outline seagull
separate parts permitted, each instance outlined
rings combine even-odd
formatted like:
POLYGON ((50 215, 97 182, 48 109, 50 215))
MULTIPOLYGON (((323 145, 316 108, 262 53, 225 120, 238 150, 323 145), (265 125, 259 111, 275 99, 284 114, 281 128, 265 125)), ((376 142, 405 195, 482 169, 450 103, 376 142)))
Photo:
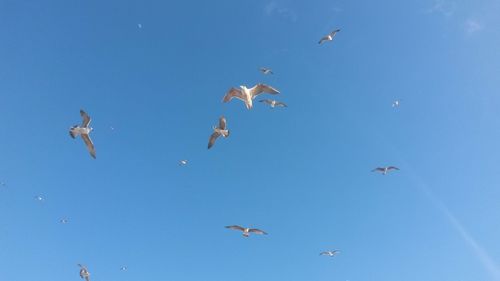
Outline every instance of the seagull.
POLYGON ((287 105, 285 103, 274 100, 268 99, 263 99, 265 100, 261 100, 258 102, 263 102, 269 104, 271 108, 280 107, 287 107, 287 105))
POLYGON ((209 139, 208 148, 209 149, 213 146, 216 140, 219 136, 223 136, 224 138, 228 137, 230 132, 229 131, 227 128, 226 120, 224 116, 221 116, 219 119, 219 127, 213 126, 213 132, 209 139))
POLYGON ((251 233, 267 235, 268 233, 265 232, 259 229, 251 228, 245 228, 237 225, 234 225, 230 226, 226 226, 225 228, 242 231, 244 237, 249 237, 251 233))
POLYGON ((84 266, 80 264, 77 265, 81 268, 79 273, 81 278, 87 280, 85 281, 90 281, 90 274, 87 268, 84 266))
POLYGON ((389 166, 387 167, 378 167, 372 170, 372 172, 379 172, 383 174, 384 175, 386 175, 389 171, 394 170, 400 170, 400 169, 394 166, 389 166))
POLYGON ((122 271, 126 271, 127 269, 127 267, 125 266, 123 266, 119 269, 122 271))
POLYGON ((179 163, 180 166, 183 166, 188 164, 188 160, 180 160, 179 163))
POLYGON ((38 195, 34 197, 34 199, 40 202, 43 202, 45 199, 40 195, 38 195))
POLYGON ((323 255, 332 257, 338 254, 339 253, 341 252, 338 250, 334 250, 332 251, 325 251, 320 253, 321 256, 323 256, 323 255))
POLYGON ((238 89, 233 87, 227 92, 223 99, 223 102, 229 102, 234 97, 239 99, 243 101, 248 109, 251 109, 253 105, 253 99, 258 95, 264 93, 275 94, 279 94, 280 92, 274 88, 270 86, 263 84, 259 83, 250 89, 243 85, 238 89))
POLYGON ((268 68, 264 67, 262 67, 258 70, 261 70, 259 71, 266 75, 269 74, 274 74, 272 70, 268 68))
POLYGON ((68 219, 66 218, 62 218, 60 221, 61 224, 67 224, 68 223, 68 219))
POLYGON ((400 105, 400 101, 399 100, 395 100, 392 104, 392 106, 393 108, 401 106, 400 105))
POLYGON ((89 151, 91 156, 95 159, 96 158, 96 154, 94 146, 89 136, 90 132, 92 132, 93 128, 89 127, 91 120, 90 116, 84 111, 80 109, 80 113, 83 119, 82 125, 80 126, 76 125, 70 128, 69 134, 74 140, 79 134, 84 141, 89 151))
POLYGON ((341 29, 337 29, 333 31, 327 35, 320 39, 319 44, 321 44, 326 41, 332 41, 333 39, 340 30, 341 29))

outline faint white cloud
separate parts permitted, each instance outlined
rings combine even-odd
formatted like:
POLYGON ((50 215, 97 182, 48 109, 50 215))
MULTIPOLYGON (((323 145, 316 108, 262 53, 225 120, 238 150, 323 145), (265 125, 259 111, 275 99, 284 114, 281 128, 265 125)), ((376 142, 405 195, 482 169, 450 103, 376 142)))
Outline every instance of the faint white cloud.
POLYGON ((428 11, 425 12, 432 14, 432 13, 436 13, 444 15, 446 17, 452 17, 455 12, 456 3, 452 1, 444 0, 434 0, 434 3, 432 7, 426 10, 428 11))
POLYGON ((294 22, 298 21, 298 17, 295 11, 278 3, 275 1, 269 1, 264 7, 264 14, 268 16, 274 16, 276 15, 285 18, 294 22))
POLYGON ((483 25, 479 22, 473 19, 467 19, 464 25, 465 31, 467 34, 471 34, 479 31, 483 29, 483 25))
POLYGON ((447 207, 443 202, 433 195, 433 193, 428 189, 426 185, 422 184, 420 186, 423 191, 434 204, 437 208, 441 210, 452 225, 464 241, 472 250, 479 260, 490 274, 494 277, 494 280, 500 280, 500 268, 494 261, 488 253, 475 239, 468 231, 458 219, 447 207))

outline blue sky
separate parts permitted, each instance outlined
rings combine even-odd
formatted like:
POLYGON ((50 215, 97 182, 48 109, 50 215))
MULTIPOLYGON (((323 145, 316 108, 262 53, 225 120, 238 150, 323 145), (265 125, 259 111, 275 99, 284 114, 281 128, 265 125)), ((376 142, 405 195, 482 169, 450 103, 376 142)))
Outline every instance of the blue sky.
POLYGON ((311 280, 458 281, 500 280, 500 223, 499 190, 500 86, 500 2, 496 0, 472 1, 211 1, 37 1, 0 0, 0 114, 2 121, 0 180, 8 184, 0 189, 0 279, 11 281, 41 280, 54 281, 79 280, 77 262, 88 266, 93 281, 162 280, 311 280), (289 104, 289 108, 271 110, 258 102, 250 112, 237 100, 222 105, 221 98, 230 87, 265 82, 282 91, 276 98, 289 104), (91 159, 81 139, 71 140, 67 128, 80 122, 79 109, 85 109, 91 115, 97 160, 91 159), (221 115, 227 116, 230 138, 219 140, 210 152, 206 148, 211 129, 221 115), (232 224, 248 225, 269 231, 269 235, 246 238, 223 227, 232 224), (374 166, 396 165, 402 170, 386 176, 370 173, 374 166), (337 27, 342 29, 333 42, 317 45, 319 38, 337 27), (318 256, 319 251, 339 248, 343 253, 333 258, 318 256), (260 66, 272 67, 276 75, 266 77, 257 71, 260 66), (189 166, 179 167, 179 159, 189 159, 189 166), (402 105, 395 110, 390 104, 398 98, 402 105), (60 225, 59 219, 68 217, 69 223, 60 225), (38 194, 46 199, 41 203, 34 199, 38 194))

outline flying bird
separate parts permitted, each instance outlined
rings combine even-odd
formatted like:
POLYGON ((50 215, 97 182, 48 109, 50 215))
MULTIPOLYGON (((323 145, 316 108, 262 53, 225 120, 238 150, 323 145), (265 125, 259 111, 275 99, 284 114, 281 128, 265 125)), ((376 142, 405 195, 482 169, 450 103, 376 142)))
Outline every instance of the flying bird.
POLYGON ((85 281, 90 281, 90 274, 87 268, 84 266, 80 264, 77 265, 80 267, 80 271, 79 273, 81 278, 87 280, 85 281))
POLYGON ((321 38, 321 41, 320 39, 319 44, 321 44, 327 41, 332 41, 336 35, 340 30, 341 29, 337 29, 333 31, 327 35, 321 38))
POLYGON ((251 232, 252 233, 258 234, 265 235, 269 234, 259 229, 251 228, 245 228, 237 225, 233 225, 231 226, 226 226, 226 228, 236 230, 242 231, 244 237, 249 237, 251 232))
POLYGON ((274 74, 272 70, 270 68, 262 67, 258 70, 261 70, 259 71, 266 75, 269 74, 274 74))
POLYGON ((385 175, 389 172, 393 170, 400 170, 400 169, 394 166, 389 166, 387 167, 378 167, 372 170, 372 172, 379 172, 383 174, 384 175, 385 175))
POLYGON ((227 128, 226 120, 224 116, 221 116, 219 119, 219 127, 213 126, 213 132, 209 139, 208 148, 209 149, 213 146, 216 140, 219 136, 223 136, 224 138, 228 137, 230 132, 229 131, 227 128))
POLYGON ((180 160, 179 163, 180 166, 183 166, 188 164, 188 160, 180 160))
POLYGON ((338 254, 339 253, 341 252, 338 250, 334 250, 332 251, 325 251, 320 253, 321 256, 328 256, 332 257, 338 254))
POLYGON ((89 127, 91 120, 90 116, 84 111, 80 109, 80 113, 82 117, 83 121, 81 126, 75 124, 72 128, 71 126, 69 133, 70 135, 74 140, 79 134, 84 141, 89 151, 91 156, 95 159, 96 158, 96 154, 94 146, 91 139, 90 138, 89 134, 93 131, 93 128, 89 127))
POLYGON ((67 224, 68 223, 68 219, 66 218, 62 218, 60 221, 61 224, 67 224))
POLYGON ((126 271, 128 268, 125 266, 123 266, 119 269, 122 271, 126 271))
POLYGON ((268 99, 263 99, 265 100, 261 100, 258 102, 263 102, 269 105, 270 105, 271 108, 280 107, 287 107, 287 105, 285 103, 274 100, 268 99))
POLYGON ((45 200, 44 197, 40 196, 42 195, 38 195, 34 197, 34 199, 40 202, 43 202, 45 200))
POLYGON ((281 93, 276 89, 270 86, 263 84, 258 84, 250 89, 243 85, 239 88, 231 88, 226 94, 223 99, 224 103, 228 102, 234 98, 242 100, 245 104, 248 110, 253 107, 253 100, 257 96, 263 93, 276 94, 281 93))
POLYGON ((392 106, 393 108, 401 106, 400 105, 400 101, 399 100, 395 100, 392 104, 392 106))

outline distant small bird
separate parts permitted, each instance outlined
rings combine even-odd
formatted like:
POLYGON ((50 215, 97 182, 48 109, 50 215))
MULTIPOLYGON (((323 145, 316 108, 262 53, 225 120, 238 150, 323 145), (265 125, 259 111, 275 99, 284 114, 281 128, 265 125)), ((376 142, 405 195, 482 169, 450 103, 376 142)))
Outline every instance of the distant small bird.
POLYGON ((77 265, 81 268, 79 273, 81 278, 87 280, 85 281, 90 281, 90 274, 87 268, 84 266, 80 264, 77 265))
POLYGON ((62 218, 61 220, 60 218, 60 223, 63 224, 67 224, 69 222, 67 218, 62 218))
POLYGON ((253 87, 249 89, 243 85, 238 89, 233 87, 226 94, 223 99, 224 103, 228 102, 234 98, 242 100, 246 104, 247 109, 251 109, 253 106, 253 100, 257 96, 263 93, 276 94, 281 93, 276 89, 270 86, 263 84, 258 84, 253 87))
POLYGON ((268 99, 263 99, 265 100, 261 100, 258 102, 263 102, 269 105, 270 105, 271 108, 280 107, 287 107, 287 105, 285 103, 274 100, 268 99))
POLYGON ((179 163, 180 166, 183 166, 188 164, 188 160, 180 160, 179 163))
POLYGON ((228 129, 227 130, 226 120, 224 116, 221 116, 219 119, 219 127, 213 126, 213 132, 209 139, 208 148, 209 149, 213 146, 216 140, 219 136, 223 136, 224 138, 228 137, 230 133, 228 129))
POLYGON ((274 74, 272 70, 270 68, 262 67, 258 70, 261 70, 259 71, 266 75, 269 74, 274 74))
POLYGON ((74 140, 79 134, 84 141, 88 149, 90 154, 94 159, 96 158, 96 154, 94 146, 91 139, 90 138, 89 134, 93 131, 93 128, 89 127, 91 120, 90 116, 84 111, 80 109, 80 113, 83 119, 82 125, 81 126, 75 125, 71 127, 69 133, 70 135, 74 140))
POLYGON ((142 28, 142 24, 138 23, 140 24, 137 24, 138 28, 141 29, 142 28))
POLYGON ((393 170, 400 170, 400 169, 394 166, 389 166, 387 167, 378 167, 372 170, 372 172, 379 172, 383 174, 384 175, 385 175, 389 172, 393 170))
POLYGON ((126 271, 128 268, 125 266, 123 266, 119 269, 122 271, 126 271))
POLYGON ((337 29, 333 31, 327 35, 321 38, 321 41, 320 39, 319 44, 321 44, 327 41, 332 41, 336 35, 340 30, 341 29, 337 29))
POLYGON ((392 104, 392 106, 393 108, 401 106, 400 105, 400 101, 399 100, 395 100, 392 104))
POLYGON ((234 225, 230 226, 226 226, 225 228, 242 231, 244 237, 249 237, 251 233, 267 235, 268 233, 265 232, 259 229, 251 228, 245 228, 237 225, 234 225))
POLYGON ((325 251, 320 253, 320 255, 323 255, 332 257, 338 254, 339 253, 341 252, 338 250, 334 250, 332 251, 325 251))
POLYGON ((40 202, 43 202, 45 199, 40 195, 38 195, 34 197, 34 199, 40 202))

